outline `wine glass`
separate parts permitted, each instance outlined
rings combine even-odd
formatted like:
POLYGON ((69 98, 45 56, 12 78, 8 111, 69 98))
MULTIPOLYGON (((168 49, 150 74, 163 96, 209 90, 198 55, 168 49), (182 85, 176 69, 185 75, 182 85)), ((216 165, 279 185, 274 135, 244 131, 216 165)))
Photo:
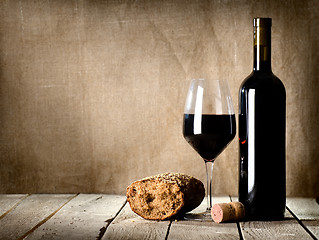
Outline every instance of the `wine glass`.
POLYGON ((183 126, 183 134, 188 143, 192 146, 203 159, 206 167, 207 184, 206 189, 207 207, 206 212, 198 214, 188 214, 186 218, 205 221, 211 219, 210 211, 212 207, 212 177, 213 165, 216 158, 227 146, 233 139, 236 133, 236 121, 231 97, 228 86, 227 81, 221 80, 193 79, 191 82, 185 104, 183 126))

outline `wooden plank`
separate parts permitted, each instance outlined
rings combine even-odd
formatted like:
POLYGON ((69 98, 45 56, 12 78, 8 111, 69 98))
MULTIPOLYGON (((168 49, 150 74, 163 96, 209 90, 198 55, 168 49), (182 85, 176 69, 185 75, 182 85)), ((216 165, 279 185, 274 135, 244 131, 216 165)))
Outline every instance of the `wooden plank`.
POLYGON ((7 213, 18 205, 24 198, 28 196, 27 194, 0 194, 0 219, 4 217, 7 213))
POLYGON ((289 209, 301 220, 319 220, 319 205, 316 201, 316 199, 308 198, 287 198, 286 204, 289 209))
POLYGON ((39 228, 29 235, 27 239, 70 239, 68 240, 77 239, 96 239, 104 233, 105 227, 115 216, 120 209, 125 204, 126 196, 95 194, 81 194, 74 198, 67 204, 49 220, 39 228))
MULTIPOLYGON (((240 226, 243 237, 245 240, 248 239, 312 239, 310 236, 286 209, 285 214, 285 219, 282 221, 254 221, 240 222, 240 226)), ((232 197, 232 201, 238 201, 238 197, 232 197)), ((289 199, 286 200, 289 202, 289 199)))
MULTIPOLYGON (((169 232, 168 239, 174 240, 183 239, 183 240, 188 239, 234 239, 238 240, 239 236, 238 229, 236 223, 216 223, 212 221, 210 222, 191 221, 185 220, 179 221, 173 221, 169 232)), ((230 202, 230 197, 213 197, 213 204, 218 203, 225 203, 230 202)), ((198 208, 190 213, 197 213, 205 211, 207 204, 205 199, 198 208)))
POLYGON ((64 195, 37 194, 35 195, 31 195, 26 198, 15 208, 7 214, 4 218, 0 219, 0 227, 1 225, 0 234, 0 239, 21 239, 27 235, 31 231, 32 231, 39 226, 44 222, 53 214, 66 203, 75 196, 70 194, 64 195))
POLYGON ((305 198, 288 198, 287 201, 287 206, 293 213, 302 223, 315 237, 319 238, 319 206, 315 199, 305 198))
POLYGON ((154 221, 146 220, 133 213, 127 202, 125 206, 120 213, 115 219, 109 226, 106 231, 104 236, 103 236, 102 240, 110 240, 108 239, 117 240, 125 240, 123 239, 132 240, 137 240, 150 239, 154 240, 159 239, 164 240, 170 223, 170 221, 154 221))
POLYGON ((241 232, 242 230, 243 239, 247 240, 252 239, 278 239, 282 240, 289 239, 294 239, 298 240, 302 239, 304 240, 309 239, 313 239, 304 229, 293 217, 287 210, 285 219, 281 221, 254 221, 240 222, 241 232))

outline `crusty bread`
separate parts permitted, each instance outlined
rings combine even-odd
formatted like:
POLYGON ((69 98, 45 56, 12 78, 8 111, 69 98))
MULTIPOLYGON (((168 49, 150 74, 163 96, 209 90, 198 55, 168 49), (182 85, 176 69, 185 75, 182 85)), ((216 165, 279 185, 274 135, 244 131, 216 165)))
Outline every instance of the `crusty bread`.
POLYGON ((155 220, 162 220, 170 218, 179 213, 184 213, 192 210, 198 206, 203 200, 205 193, 204 185, 201 181, 189 175, 178 173, 165 173, 145 178, 134 182, 129 186, 127 188, 126 195, 131 208, 135 213, 146 219, 155 220))

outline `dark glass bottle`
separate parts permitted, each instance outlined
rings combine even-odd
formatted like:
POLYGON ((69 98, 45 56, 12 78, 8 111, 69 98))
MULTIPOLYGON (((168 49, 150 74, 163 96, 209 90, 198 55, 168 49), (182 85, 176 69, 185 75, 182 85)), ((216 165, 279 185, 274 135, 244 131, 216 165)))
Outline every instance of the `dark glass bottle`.
POLYGON ((271 66, 271 28, 272 22, 271 18, 254 18, 254 60, 253 71, 243 82, 240 88, 239 95, 239 156, 240 160, 239 167, 239 201, 245 205, 246 211, 246 215, 248 219, 270 220, 283 218, 285 210, 286 198, 286 161, 285 156, 286 102, 286 94, 284 84, 272 73, 271 66))

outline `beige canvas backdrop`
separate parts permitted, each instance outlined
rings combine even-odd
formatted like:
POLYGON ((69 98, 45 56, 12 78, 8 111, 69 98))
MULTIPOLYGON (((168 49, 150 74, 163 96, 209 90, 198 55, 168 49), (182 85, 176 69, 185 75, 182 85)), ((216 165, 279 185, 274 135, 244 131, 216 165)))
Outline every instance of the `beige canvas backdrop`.
MULTIPOLYGON (((318 35, 319 29, 318 0, 256 1, 252 0, 172 1, 91 1, 1 0, 0 7, 0 193, 25 193, 98 192, 124 194, 126 186, 132 181, 147 176, 168 171, 189 173, 205 182, 204 163, 193 149, 187 144, 182 135, 182 118, 185 98, 190 78, 200 76, 225 79, 229 81, 236 112, 238 108, 238 90, 242 80, 252 71, 252 18, 257 17, 273 17, 272 54, 273 72, 285 83, 287 94, 287 196, 319 196, 319 148, 318 115, 319 73, 318 69, 319 51, 318 35)), ((214 169, 214 194, 237 194, 238 176, 238 143, 236 138, 217 160, 214 169)), ((270 146, 268 154, 272 158, 270 146)))

